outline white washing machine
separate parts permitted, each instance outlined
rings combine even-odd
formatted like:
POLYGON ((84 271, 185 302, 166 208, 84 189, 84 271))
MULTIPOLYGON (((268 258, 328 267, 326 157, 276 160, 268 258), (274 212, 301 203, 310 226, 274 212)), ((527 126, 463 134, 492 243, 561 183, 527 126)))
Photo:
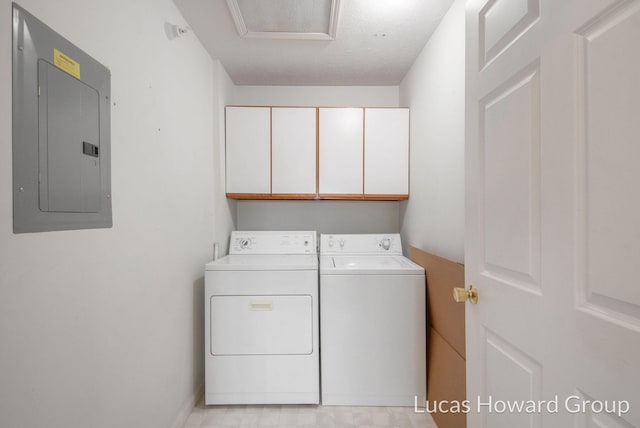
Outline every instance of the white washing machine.
POLYGON ((316 231, 295 232, 236 231, 231 234, 229 255, 207 264, 205 277, 205 404, 317 404, 319 400, 319 332, 318 309, 318 263, 316 247, 316 231))
POLYGON ((414 406, 416 398, 418 403, 423 403, 426 396, 426 298, 424 269, 403 256, 400 234, 330 235, 322 234, 321 238, 320 257, 321 361, 322 405, 383 406, 414 406))

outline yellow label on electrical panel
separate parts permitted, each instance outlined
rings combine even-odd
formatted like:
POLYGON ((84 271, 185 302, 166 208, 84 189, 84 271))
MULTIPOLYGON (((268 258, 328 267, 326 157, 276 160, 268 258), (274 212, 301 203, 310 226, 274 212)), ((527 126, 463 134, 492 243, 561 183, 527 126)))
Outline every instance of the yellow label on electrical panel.
POLYGON ((58 50, 54 48, 54 64, 59 68, 70 74, 80 80, 80 64, 58 50))

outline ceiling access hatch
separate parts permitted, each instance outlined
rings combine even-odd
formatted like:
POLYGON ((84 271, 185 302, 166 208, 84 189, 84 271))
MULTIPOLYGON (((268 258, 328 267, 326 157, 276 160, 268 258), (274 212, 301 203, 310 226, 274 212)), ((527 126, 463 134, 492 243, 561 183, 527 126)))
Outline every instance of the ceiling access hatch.
POLYGON ((340 10, 340 0, 271 0, 267 2, 263 0, 227 0, 227 4, 231 13, 239 35, 245 38, 318 40, 334 40, 336 35, 338 21, 340 10))

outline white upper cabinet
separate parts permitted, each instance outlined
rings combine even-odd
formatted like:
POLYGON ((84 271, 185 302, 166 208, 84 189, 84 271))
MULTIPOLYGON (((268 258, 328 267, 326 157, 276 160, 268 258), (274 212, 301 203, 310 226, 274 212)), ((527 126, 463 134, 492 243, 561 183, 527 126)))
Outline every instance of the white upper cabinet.
POLYGON ((304 107, 247 107, 227 106, 226 112, 226 190, 229 197, 243 199, 346 199, 399 200, 408 198, 409 164, 409 108, 326 108, 304 107))
POLYGON ((409 110, 405 108, 365 108, 365 141, 364 164, 364 195, 393 195, 397 196, 408 195, 409 135, 409 110))
POLYGON ((271 186, 270 173, 271 165, 270 107, 226 107, 226 193, 265 194, 271 194, 271 186))
POLYGON ((363 195, 363 108, 319 108, 319 190, 320 196, 325 195, 363 195))
POLYGON ((272 137, 272 194, 277 195, 287 194, 292 195, 315 195, 316 191, 316 108, 279 108, 273 107, 271 127, 272 137))

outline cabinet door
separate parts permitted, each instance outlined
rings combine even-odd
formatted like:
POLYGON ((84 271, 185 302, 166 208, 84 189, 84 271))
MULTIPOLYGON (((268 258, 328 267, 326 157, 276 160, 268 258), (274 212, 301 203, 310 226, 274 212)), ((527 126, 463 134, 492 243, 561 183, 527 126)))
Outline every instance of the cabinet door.
POLYGON ((272 193, 314 197, 316 192, 316 108, 272 108, 272 193))
POLYGON ((226 107, 226 193, 265 194, 270 194, 271 190, 270 169, 271 169, 270 112, 270 107, 226 107))
POLYGON ((409 110, 402 108, 366 108, 365 113, 365 136, 364 189, 365 195, 408 195, 409 134, 409 110))
POLYGON ((363 108, 320 108, 319 113, 319 190, 320 196, 343 195, 360 196, 363 192, 363 108))

